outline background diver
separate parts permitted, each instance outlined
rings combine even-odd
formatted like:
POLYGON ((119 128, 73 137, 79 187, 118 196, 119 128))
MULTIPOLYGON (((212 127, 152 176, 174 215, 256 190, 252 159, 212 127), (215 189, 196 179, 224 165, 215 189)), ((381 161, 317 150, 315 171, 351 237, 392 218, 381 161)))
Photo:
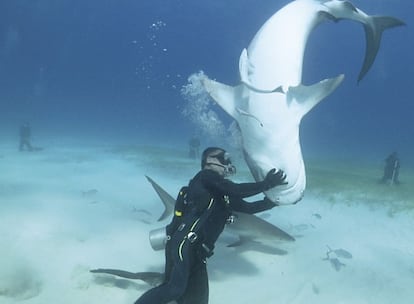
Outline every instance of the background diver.
POLYGON ((398 156, 397 152, 392 152, 385 160, 385 164, 383 177, 381 178, 380 183, 398 184, 400 183, 399 178, 400 160, 398 156))
POLYGON ((19 131, 19 151, 24 151, 25 149, 28 151, 33 151, 33 148, 31 144, 31 129, 28 123, 25 123, 21 125, 19 131))

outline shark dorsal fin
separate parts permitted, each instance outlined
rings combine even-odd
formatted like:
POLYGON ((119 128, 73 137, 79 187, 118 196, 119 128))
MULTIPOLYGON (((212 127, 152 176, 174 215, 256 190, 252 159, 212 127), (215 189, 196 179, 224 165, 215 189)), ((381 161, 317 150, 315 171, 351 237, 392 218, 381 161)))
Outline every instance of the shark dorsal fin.
POLYGON ((163 203, 165 208, 163 213, 157 221, 161 221, 167 218, 173 213, 175 204, 175 199, 161 187, 153 180, 148 176, 146 176, 147 179, 151 184, 161 199, 163 203))

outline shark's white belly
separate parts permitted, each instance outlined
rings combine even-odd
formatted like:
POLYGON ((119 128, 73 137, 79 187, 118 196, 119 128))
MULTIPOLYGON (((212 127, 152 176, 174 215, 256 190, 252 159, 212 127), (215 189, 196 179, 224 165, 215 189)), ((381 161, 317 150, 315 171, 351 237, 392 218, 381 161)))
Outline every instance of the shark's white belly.
POLYGON ((299 121, 296 116, 296 112, 288 107, 283 94, 277 93, 272 94, 262 94, 254 99, 251 95, 249 100, 254 103, 259 102, 263 107, 248 107, 245 112, 252 115, 239 115, 237 119, 243 139, 243 148, 246 161, 252 173, 256 180, 263 180, 269 170, 274 168, 283 170, 286 174, 288 183, 287 185, 277 187, 277 191, 273 190, 266 191, 267 196, 276 202, 283 202, 283 204, 291 204, 295 203, 301 199, 306 186, 305 170, 301 150, 299 139, 299 121))
POLYGON ((280 204, 293 204, 301 199, 306 186, 306 176, 299 138, 299 126, 302 118, 319 102, 334 91, 343 79, 343 75, 323 80, 310 86, 302 85, 302 72, 303 58, 309 34, 321 21, 347 19, 363 23, 367 40, 365 59, 359 75, 359 81, 367 73, 373 62, 379 48, 382 32, 388 28, 403 25, 403 22, 395 18, 383 16, 369 16, 347 1, 333 0, 297 0, 289 3, 269 18, 259 30, 247 49, 242 50, 239 63, 241 85, 233 88, 207 78, 203 80, 204 87, 223 109, 237 121, 241 131, 245 158, 254 177, 258 181, 262 180, 270 169, 275 168, 284 170, 289 184, 276 187, 266 192, 268 198, 280 204))

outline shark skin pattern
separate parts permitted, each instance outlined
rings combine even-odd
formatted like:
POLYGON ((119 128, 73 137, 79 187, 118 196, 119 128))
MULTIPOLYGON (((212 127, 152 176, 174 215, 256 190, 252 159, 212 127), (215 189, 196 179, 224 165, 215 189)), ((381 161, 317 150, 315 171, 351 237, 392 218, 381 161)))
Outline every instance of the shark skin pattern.
POLYGON ((202 82, 205 89, 218 105, 236 121, 241 133, 244 158, 255 180, 262 181, 271 168, 281 169, 286 173, 288 184, 273 188, 265 192, 266 196, 278 205, 294 204, 302 199, 306 186, 305 167, 300 145, 299 130, 301 120, 312 108, 336 89, 344 79, 344 74, 308 86, 302 85, 302 65, 307 40, 314 27, 327 20, 337 21, 347 19, 361 23, 365 29, 366 43, 365 58, 359 76, 358 82, 366 75, 374 61, 380 45, 382 33, 385 29, 405 25, 402 21, 392 17, 368 15, 347 1, 329 0, 297 0, 289 3, 274 14, 258 31, 248 47, 242 51, 239 62, 241 84, 235 87, 229 86, 210 79, 203 74, 202 82))

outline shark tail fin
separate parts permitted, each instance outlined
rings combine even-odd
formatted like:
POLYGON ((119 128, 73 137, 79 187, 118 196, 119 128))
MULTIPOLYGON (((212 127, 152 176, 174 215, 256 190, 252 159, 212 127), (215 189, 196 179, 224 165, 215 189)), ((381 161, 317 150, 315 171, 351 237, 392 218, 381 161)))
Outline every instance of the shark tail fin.
POLYGON ((297 108, 300 109, 299 114, 302 117, 307 114, 310 110, 322 100, 334 91, 344 79, 344 75, 342 74, 338 76, 333 78, 323 80, 311 86, 299 85, 295 87, 290 87, 287 93, 288 102, 296 101, 301 106, 297 108))
POLYGON ((396 18, 385 16, 372 16, 371 22, 364 24, 364 28, 366 37, 366 50, 363 65, 359 74, 358 79, 358 83, 362 80, 372 65, 375 59, 379 49, 383 31, 389 28, 405 25, 404 22, 396 18))

